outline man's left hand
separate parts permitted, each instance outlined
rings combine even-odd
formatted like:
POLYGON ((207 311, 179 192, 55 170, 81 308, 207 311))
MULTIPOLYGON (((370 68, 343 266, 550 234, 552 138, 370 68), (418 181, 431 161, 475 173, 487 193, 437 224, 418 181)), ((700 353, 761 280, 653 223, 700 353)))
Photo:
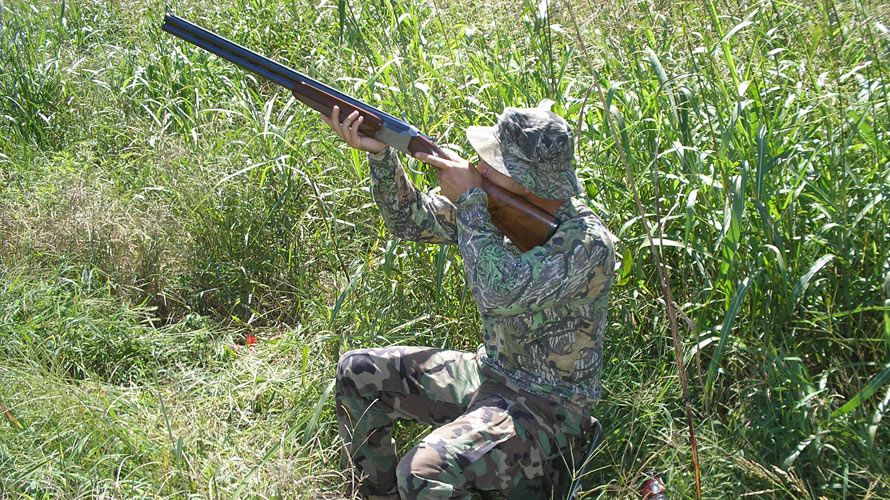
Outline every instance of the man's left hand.
POLYGON ((419 153, 415 155, 417 159, 437 168, 436 176, 439 181, 442 195, 454 203, 460 195, 473 187, 482 186, 482 176, 467 160, 462 158, 454 152, 449 150, 444 150, 447 158, 432 156, 425 153, 419 153))

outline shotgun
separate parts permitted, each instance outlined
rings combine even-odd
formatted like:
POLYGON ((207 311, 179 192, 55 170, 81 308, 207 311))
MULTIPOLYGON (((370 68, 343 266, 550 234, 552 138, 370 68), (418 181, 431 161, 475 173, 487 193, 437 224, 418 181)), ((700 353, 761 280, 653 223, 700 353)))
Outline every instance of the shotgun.
MULTIPOLYGON (((357 110, 364 118, 359 130, 362 134, 375 138, 400 151, 412 156, 421 152, 440 157, 446 156, 432 138, 419 131, 416 127, 381 110, 349 96, 311 78, 176 16, 167 14, 164 19, 162 30, 204 49, 237 65, 260 75, 290 90, 298 101, 329 117, 334 105, 339 106, 341 120, 357 110)), ((488 210, 494 224, 523 252, 545 243, 556 230, 559 221, 549 213, 534 204, 483 179, 483 187, 488 197, 488 210)))

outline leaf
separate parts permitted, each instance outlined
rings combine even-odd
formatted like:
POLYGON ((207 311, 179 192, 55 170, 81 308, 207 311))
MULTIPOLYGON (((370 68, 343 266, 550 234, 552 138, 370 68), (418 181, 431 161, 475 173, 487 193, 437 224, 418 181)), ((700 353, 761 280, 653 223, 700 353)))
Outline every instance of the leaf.
POLYGON ((731 189, 731 200, 725 207, 724 220, 721 234, 715 246, 715 253, 719 248, 721 243, 725 239, 732 244, 729 252, 724 259, 723 266, 729 266, 734 257, 741 239, 742 220, 745 206, 744 195, 747 176, 747 163, 743 162, 741 173, 733 179, 731 189))
POLYGON ((660 61, 655 53, 651 48, 647 48, 646 50, 649 62, 655 72, 661 86, 665 86, 667 82, 667 76, 665 71, 660 61))
POLYGON ((346 19, 346 11, 345 13, 346 1, 344 0, 338 0, 337 6, 338 8, 338 28, 339 26, 338 35, 338 42, 342 43, 344 39, 344 35, 346 19))
POLYGON ((537 6, 537 15, 540 20, 545 21, 548 19, 549 0, 541 0, 537 6))
POLYGON ((683 359, 684 364, 689 362, 696 353, 700 352, 708 345, 712 343, 717 340, 717 336, 711 336, 709 337, 703 338, 691 349, 684 354, 683 359))
POLYGON ((772 243, 778 248, 784 251, 784 239, 776 223, 769 213, 769 209, 761 203, 755 200, 753 204, 761 218, 761 220, 766 231, 769 236, 772 243))
POLYGON ((755 188, 755 199, 759 201, 761 197, 764 174, 764 170, 767 164, 766 159, 766 127, 762 125, 758 128, 757 141, 757 162, 755 188))
POLYGON ((860 406, 864 402, 870 398, 878 389, 890 379, 890 363, 888 363, 879 374, 872 378, 866 386, 849 401, 830 414, 832 418, 840 417, 851 412, 860 406))
MULTIPOLYGON (((884 277, 883 288, 886 300, 890 300, 890 269, 889 267, 884 277)), ((890 266, 890 261, 888 261, 887 265, 890 266)))
POLYGON ((331 379, 315 406, 310 420, 304 429, 302 443, 305 446, 314 433, 317 426, 320 415, 323 409, 326 405, 334 389, 336 380, 335 379, 331 379))
POLYGON ((721 43, 725 43, 735 34, 753 23, 751 22, 753 21, 747 20, 740 23, 731 29, 725 34, 721 40, 721 43))
POLYGON ((630 275, 632 268, 632 263, 633 256, 629 247, 624 245, 622 245, 620 264, 618 271, 620 277, 617 286, 624 286, 630 279, 630 275))
POLYGON ((784 467, 787 468, 791 466, 796 460, 806 447, 810 445, 815 439, 815 436, 811 435, 805 439, 798 443, 794 452, 791 453, 783 462, 784 467))
POLYGON ((400 239, 398 238, 393 238, 387 242, 387 248, 384 259, 384 264, 383 268, 384 272, 384 276, 389 279, 395 258, 395 253, 398 247, 400 239))
POLYGON ((698 189, 693 189, 688 196, 686 206, 686 215, 684 235, 684 243, 688 245, 691 238, 695 215, 695 206, 697 201, 698 189))
POLYGON ((781 274, 783 278, 783 282, 788 282, 787 275, 787 268, 783 254, 780 249, 773 245, 764 245, 764 249, 765 248, 773 252, 775 256, 775 263, 779 268, 781 274))
POLYGON ((819 272, 822 268, 836 257, 832 254, 826 254, 819 258, 799 280, 792 290, 791 299, 791 310, 795 309, 815 274, 819 272))
POLYGON ((329 321, 329 325, 332 325, 334 321, 337 317, 342 306, 346 298, 349 294, 355 284, 363 274, 365 267, 364 262, 356 271, 344 289, 338 297, 333 308, 332 309, 329 321))
POLYGON ((436 284, 435 297, 437 306, 441 303, 442 295, 448 252, 450 245, 440 245, 439 251, 437 253, 435 258, 436 268, 436 284))
POLYGON ((738 102, 733 109, 732 113, 728 122, 721 135, 721 140, 718 149, 718 154, 720 158, 726 159, 727 152, 732 142, 735 135, 735 130, 737 122, 743 108, 742 102, 738 102))
POLYGON ((868 430, 869 446, 873 448, 874 441, 878 426, 882 420, 883 416, 890 408, 890 388, 889 386, 884 399, 878 406, 873 415, 868 430))
MULTIPOLYGON (((687 243, 675 240, 664 238, 652 237, 652 245, 659 247, 664 247, 666 246, 680 248, 685 250, 689 253, 696 252, 711 259, 713 256, 705 250, 694 245, 687 244, 687 243)), ((646 240, 640 244, 639 250, 644 250, 650 246, 650 242, 646 240)))
POLYGON ((15 418, 11 412, 0 403, 0 408, 7 416, 9 420, 17 429, 22 430, 23 428, 22 424, 15 418))
POLYGON ((716 373, 719 368, 720 362, 736 317, 738 313, 753 280, 760 273, 760 269, 752 275, 746 277, 738 287, 737 287, 728 309, 725 315, 720 334, 720 341, 711 360, 708 371, 705 387, 706 393, 710 393, 716 378, 716 373))
MULTIPOLYGON (((884 320, 884 325, 885 345, 890 347, 890 313, 886 309, 883 316, 884 320)), ((890 308, 890 270, 886 273, 883 286, 885 297, 884 305, 890 308)))
POLYGON ((862 119, 858 114, 851 110, 847 113, 859 124, 859 134, 862 139, 880 154, 886 156, 890 151, 885 141, 880 140, 876 134, 873 128, 869 125, 868 121, 862 119))
POLYGON ((745 195, 747 180, 748 165, 747 161, 743 161, 741 172, 734 182, 732 192, 732 218, 730 232, 728 236, 730 241, 737 243, 741 243, 741 237, 742 219, 744 215, 745 205, 745 195))
POLYGON ((855 227, 875 206, 883 200, 883 195, 879 193, 876 197, 869 202, 857 215, 852 223, 849 228, 850 233, 855 227))

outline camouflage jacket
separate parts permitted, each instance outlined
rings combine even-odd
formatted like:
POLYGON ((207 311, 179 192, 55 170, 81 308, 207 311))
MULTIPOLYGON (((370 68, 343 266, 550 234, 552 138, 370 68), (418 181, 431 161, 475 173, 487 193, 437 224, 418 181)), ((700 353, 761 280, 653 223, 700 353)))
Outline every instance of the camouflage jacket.
POLYGON ((421 193, 407 177, 393 149, 388 149, 382 161, 370 158, 373 196, 389 231, 402 238, 415 241, 459 245, 468 282, 481 313, 484 344, 480 349, 482 361, 521 389, 563 404, 582 413, 588 413, 600 397, 602 359, 608 295, 614 272, 614 252, 608 231, 601 219, 581 200, 573 197, 554 214, 561 222, 556 232, 546 244, 522 253, 493 225, 487 210, 487 196, 481 188, 471 188, 453 204, 444 196, 421 193))

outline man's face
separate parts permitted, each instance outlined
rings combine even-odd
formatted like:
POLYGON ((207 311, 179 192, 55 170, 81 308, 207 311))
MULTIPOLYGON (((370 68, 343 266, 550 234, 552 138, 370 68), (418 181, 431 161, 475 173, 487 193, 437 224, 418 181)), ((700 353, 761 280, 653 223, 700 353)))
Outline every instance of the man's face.
POLYGON ((519 196, 525 197, 530 194, 530 191, 513 179, 499 172, 486 163, 484 160, 480 159, 476 167, 480 174, 491 183, 496 185, 519 196))

